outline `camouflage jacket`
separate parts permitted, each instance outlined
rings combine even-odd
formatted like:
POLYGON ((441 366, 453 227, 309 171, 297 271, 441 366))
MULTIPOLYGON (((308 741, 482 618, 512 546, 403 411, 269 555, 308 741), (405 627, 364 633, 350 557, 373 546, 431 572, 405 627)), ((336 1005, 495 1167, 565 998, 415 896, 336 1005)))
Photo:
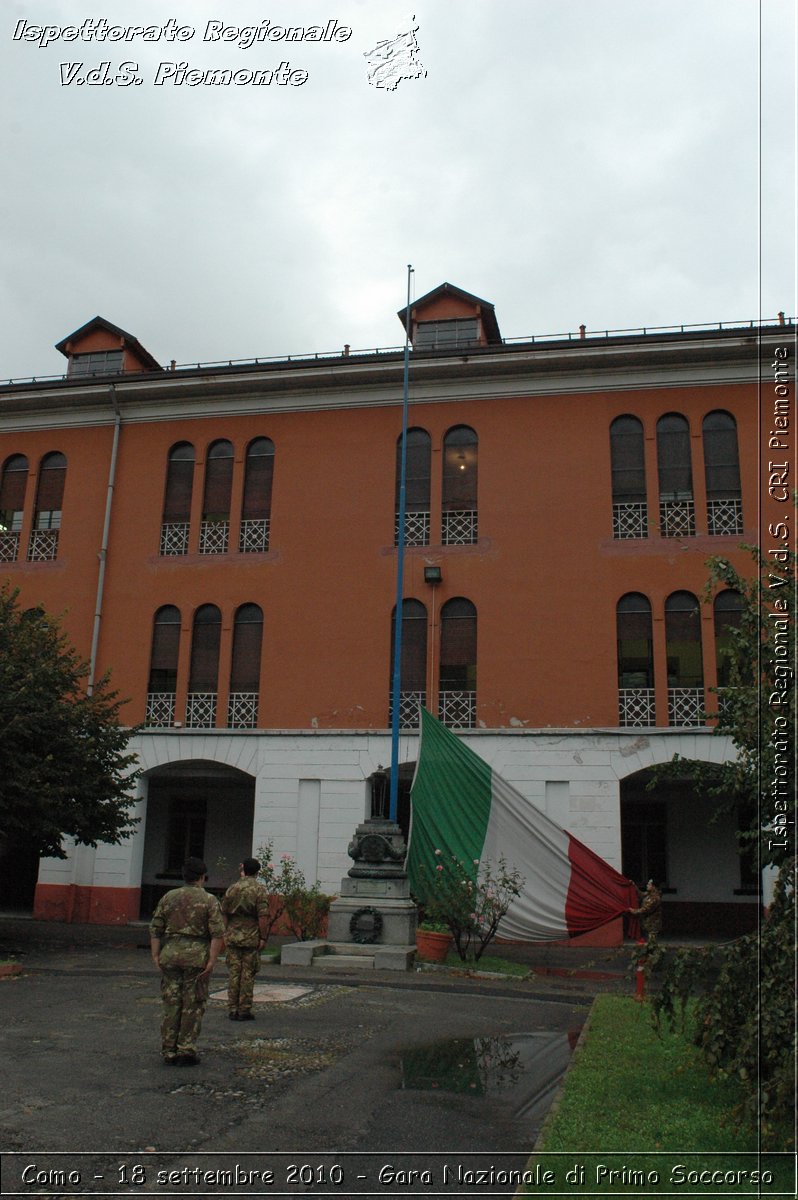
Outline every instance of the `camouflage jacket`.
POLYGON ((662 906, 661 895, 657 892, 648 892, 644 894, 641 906, 637 909, 632 910, 633 915, 639 915, 641 926, 646 934, 657 934, 661 931, 662 919, 662 906))
POLYGON ((204 968, 209 956, 209 947, 211 939, 224 937, 224 926, 218 900, 199 886, 187 885, 167 892, 159 901, 149 927, 150 936, 161 940, 160 962, 162 966, 195 967, 204 968))
POLYGON ((225 938, 227 946, 256 949, 260 941, 259 918, 269 914, 269 895, 265 885, 254 876, 246 876, 233 884, 228 889, 222 901, 222 911, 227 919, 225 938))

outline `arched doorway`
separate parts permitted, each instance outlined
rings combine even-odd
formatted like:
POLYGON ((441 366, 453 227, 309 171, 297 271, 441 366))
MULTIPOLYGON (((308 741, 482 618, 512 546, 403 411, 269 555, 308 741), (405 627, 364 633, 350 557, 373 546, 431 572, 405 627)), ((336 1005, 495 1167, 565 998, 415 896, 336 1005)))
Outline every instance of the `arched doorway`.
POLYGON ((759 909, 759 882, 747 858, 739 854, 736 832, 741 822, 732 814, 716 815, 718 801, 698 791, 689 776, 659 781, 650 787, 656 776, 649 768, 623 779, 620 790, 621 816, 622 872, 642 888, 650 877, 663 889, 663 936, 732 937, 755 928, 759 909))
MULTIPOLYGON (((411 813, 410 791, 416 767, 416 762, 400 763, 398 770, 397 807, 396 821, 402 830, 406 844, 409 836, 411 813)), ((389 815, 390 803, 390 773, 388 769, 381 768, 368 778, 371 789, 370 817, 374 818, 387 819, 389 815)))
POLYGON ((150 916, 159 898, 168 890, 182 884, 181 867, 187 856, 203 858, 208 867, 207 890, 221 894, 237 876, 237 868, 242 858, 252 854, 255 779, 238 769, 206 761, 194 760, 157 768, 147 774, 147 814, 142 869, 141 918, 150 916))
POLYGON ((33 909, 34 897, 38 876, 40 859, 38 853, 21 839, 8 838, 0 836, 0 910, 8 912, 30 913, 33 909))

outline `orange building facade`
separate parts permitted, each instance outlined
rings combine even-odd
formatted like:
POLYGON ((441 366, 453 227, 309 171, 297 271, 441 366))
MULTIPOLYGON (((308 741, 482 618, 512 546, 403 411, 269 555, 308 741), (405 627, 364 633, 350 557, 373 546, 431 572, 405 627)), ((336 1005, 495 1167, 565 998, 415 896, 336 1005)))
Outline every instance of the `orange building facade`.
MULTIPOLYGON (((397 563, 398 450, 402 416, 403 353, 350 354, 165 369, 130 335, 98 317, 57 345, 67 358, 66 377, 0 386, 0 570, 25 603, 59 614, 76 649, 123 694, 142 773, 130 799, 140 824, 125 843, 94 848, 66 844, 67 859, 35 863, 34 916, 113 923, 140 919, 174 880, 187 852, 207 859, 211 886, 224 887, 239 860, 270 840, 331 892, 349 866, 346 849, 356 823, 384 809, 397 563)), ((740 609, 734 593, 702 601, 709 556, 723 553, 747 572, 751 559, 739 544, 760 542, 760 381, 786 332, 781 324, 504 342, 491 304, 446 283, 412 306, 401 712, 402 824, 407 824, 418 702, 424 703, 548 815, 640 883, 652 874, 665 886, 666 931, 730 933, 753 924, 760 890, 736 852, 733 821, 710 826, 711 807, 685 784, 647 792, 648 771, 675 755, 717 763, 734 752, 708 719, 723 681, 724 643, 740 609)))

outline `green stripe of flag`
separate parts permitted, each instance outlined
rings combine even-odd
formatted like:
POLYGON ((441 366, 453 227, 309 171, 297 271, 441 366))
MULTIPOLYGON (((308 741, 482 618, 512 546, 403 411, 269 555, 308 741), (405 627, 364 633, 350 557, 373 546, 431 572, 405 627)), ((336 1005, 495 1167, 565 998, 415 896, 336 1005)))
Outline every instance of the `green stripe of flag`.
POLYGON ((431 871, 436 864, 435 849, 441 849, 468 865, 482 856, 491 807, 492 769, 422 707, 421 712, 421 742, 416 773, 412 787, 412 830, 407 867, 412 892, 420 899, 424 898, 422 863, 431 871))

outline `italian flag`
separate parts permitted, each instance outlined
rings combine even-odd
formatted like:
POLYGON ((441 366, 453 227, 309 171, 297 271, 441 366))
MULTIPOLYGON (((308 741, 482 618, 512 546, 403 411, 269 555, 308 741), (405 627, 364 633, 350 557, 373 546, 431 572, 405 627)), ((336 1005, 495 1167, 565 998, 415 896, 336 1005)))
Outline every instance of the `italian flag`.
POLYGON ((458 858, 476 876, 479 863, 489 860, 494 866, 503 855, 509 868, 518 868, 526 883, 499 926, 498 935, 509 940, 539 941, 558 940, 589 932, 639 904, 635 885, 548 817, 492 770, 490 766, 422 707, 420 748, 411 792, 412 818, 407 867, 413 893, 423 901, 425 888, 422 867, 431 872, 440 860, 435 851, 458 858))

